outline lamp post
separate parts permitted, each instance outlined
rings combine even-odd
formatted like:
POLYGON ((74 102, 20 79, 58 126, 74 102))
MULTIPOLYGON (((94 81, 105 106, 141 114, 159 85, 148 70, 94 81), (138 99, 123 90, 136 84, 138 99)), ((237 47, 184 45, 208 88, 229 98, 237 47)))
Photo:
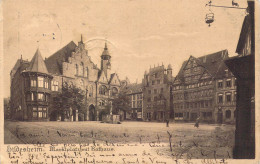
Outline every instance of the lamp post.
POLYGON ((84 121, 87 121, 88 113, 89 115, 88 110, 88 104, 87 99, 88 93, 88 89, 86 89, 85 103, 86 111, 84 113, 84 121))

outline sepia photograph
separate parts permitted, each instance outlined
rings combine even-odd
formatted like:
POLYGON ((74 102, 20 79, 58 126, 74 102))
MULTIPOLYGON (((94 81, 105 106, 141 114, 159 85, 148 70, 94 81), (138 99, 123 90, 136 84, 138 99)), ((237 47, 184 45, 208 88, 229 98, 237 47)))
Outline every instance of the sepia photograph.
POLYGON ((3 104, 3 111, 1 117, 2 126, 1 159, 4 163, 24 163, 28 164, 71 163, 93 164, 104 163, 130 164, 137 163, 170 163, 202 163, 209 164, 232 163, 234 159, 257 159, 255 99, 255 63, 256 41, 255 10, 259 2, 252 0, 160 0, 45 0, 3 0, 1 3, 2 9, 3 37, 2 76, 3 86, 1 92, 3 104))

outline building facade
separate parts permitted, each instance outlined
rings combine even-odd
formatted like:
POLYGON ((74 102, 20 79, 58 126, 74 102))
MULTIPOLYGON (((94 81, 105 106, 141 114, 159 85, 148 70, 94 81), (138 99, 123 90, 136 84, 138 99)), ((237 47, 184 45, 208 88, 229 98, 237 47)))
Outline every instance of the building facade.
POLYGON ((226 73, 221 76, 223 77, 219 77, 213 82, 215 82, 216 90, 215 95, 216 99, 216 103, 214 111, 215 119, 214 121, 217 123, 230 123, 234 124, 236 119, 235 120, 236 114, 236 98, 237 92, 236 87, 237 87, 236 83, 236 79, 229 69, 226 69, 225 72, 226 73))
POLYGON ((21 60, 18 60, 18 63, 11 72, 11 104, 13 104, 14 113, 14 117, 17 117, 22 120, 48 120, 52 119, 55 120, 59 119, 64 120, 78 121, 89 120, 100 120, 102 117, 100 113, 109 102, 109 100, 117 95, 120 89, 120 81, 117 74, 111 72, 111 57, 106 43, 102 54, 101 55, 101 68, 98 68, 97 65, 92 62, 87 50, 85 49, 85 45, 81 37, 81 41, 77 45, 73 42, 71 42, 61 49, 49 57, 43 60, 38 49, 31 62, 21 60), (62 89, 65 84, 73 85, 85 92, 85 99, 86 113, 79 113, 78 109, 69 109, 68 112, 61 116, 57 115, 54 111, 52 104, 55 104, 58 99, 57 95, 62 92, 62 89))
POLYGON ((236 52, 239 55, 225 61, 228 67, 232 72, 237 79, 237 89, 236 122, 235 139, 234 158, 239 159, 254 159, 255 157, 255 102, 255 0, 248 0, 248 6, 247 10, 248 14, 245 16, 237 46, 236 52))
POLYGON ((149 72, 145 72, 143 82, 143 111, 144 109, 143 116, 144 120, 151 121, 164 121, 167 119, 169 119, 172 113, 171 99, 172 99, 170 92, 171 88, 171 83, 174 79, 172 75, 172 68, 170 64, 166 69, 163 64, 160 66, 152 68, 149 69, 149 72))
POLYGON ((224 94, 235 94, 235 86, 233 85, 224 88, 216 87, 218 81, 228 79, 227 81, 233 81, 233 75, 229 73, 225 75, 225 71, 228 70, 224 63, 224 59, 228 58, 228 53, 226 49, 222 51, 218 52, 197 58, 191 56, 188 60, 183 62, 182 66, 172 85, 173 104, 174 114, 174 119, 177 121, 195 121, 198 117, 202 121, 206 122, 211 123, 219 121, 219 123, 228 122, 234 121, 234 117, 235 103, 229 102, 227 102, 223 99, 218 102, 217 95, 224 94), (230 110, 232 114, 228 113, 227 117, 223 116, 223 110, 225 110, 224 115, 226 110, 230 110))
POLYGON ((125 87, 127 95, 128 95, 130 100, 130 104, 129 104, 131 109, 130 113, 127 114, 125 118, 131 120, 136 120, 140 121, 143 120, 143 85, 141 84, 130 84, 125 87))

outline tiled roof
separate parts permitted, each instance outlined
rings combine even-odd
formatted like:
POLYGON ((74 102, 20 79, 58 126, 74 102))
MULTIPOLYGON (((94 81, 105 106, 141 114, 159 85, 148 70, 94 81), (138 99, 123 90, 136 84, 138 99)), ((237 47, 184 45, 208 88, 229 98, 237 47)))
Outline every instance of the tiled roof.
POLYGON ((34 72, 39 72, 48 74, 48 70, 47 69, 44 61, 38 48, 33 58, 32 59, 28 68, 27 71, 34 72))
POLYGON ((228 52, 227 50, 223 50, 221 51, 207 55, 197 58, 196 58, 192 56, 187 60, 183 62, 182 66, 178 74, 175 79, 181 79, 179 80, 183 82, 184 80, 184 71, 183 71, 187 64, 190 59, 190 58, 194 58, 194 59, 197 63, 199 65, 203 67, 215 78, 220 78, 224 76, 225 74, 225 70, 228 69, 224 62, 224 60, 228 58, 228 52))
POLYGON ((128 84, 125 89, 126 89, 126 90, 129 94, 142 92, 142 87, 143 87, 142 83, 138 84, 128 84))
POLYGON ((66 61, 67 62, 68 62, 68 58, 72 55, 71 54, 75 49, 77 45, 72 41, 69 43, 61 49, 46 59, 45 61, 47 68, 50 73, 55 74, 61 75, 62 73, 62 62, 66 61))

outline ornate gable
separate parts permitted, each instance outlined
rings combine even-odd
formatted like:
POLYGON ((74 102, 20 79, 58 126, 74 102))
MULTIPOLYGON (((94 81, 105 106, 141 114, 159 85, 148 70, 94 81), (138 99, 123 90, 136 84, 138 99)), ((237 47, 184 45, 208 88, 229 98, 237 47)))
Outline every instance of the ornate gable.
POLYGON ((100 75, 98 79, 98 82, 104 83, 108 83, 108 80, 104 72, 105 71, 101 71, 100 75))
POLYGON ((113 75, 112 73, 109 84, 114 85, 120 85, 120 81, 118 76, 115 72, 113 75))

